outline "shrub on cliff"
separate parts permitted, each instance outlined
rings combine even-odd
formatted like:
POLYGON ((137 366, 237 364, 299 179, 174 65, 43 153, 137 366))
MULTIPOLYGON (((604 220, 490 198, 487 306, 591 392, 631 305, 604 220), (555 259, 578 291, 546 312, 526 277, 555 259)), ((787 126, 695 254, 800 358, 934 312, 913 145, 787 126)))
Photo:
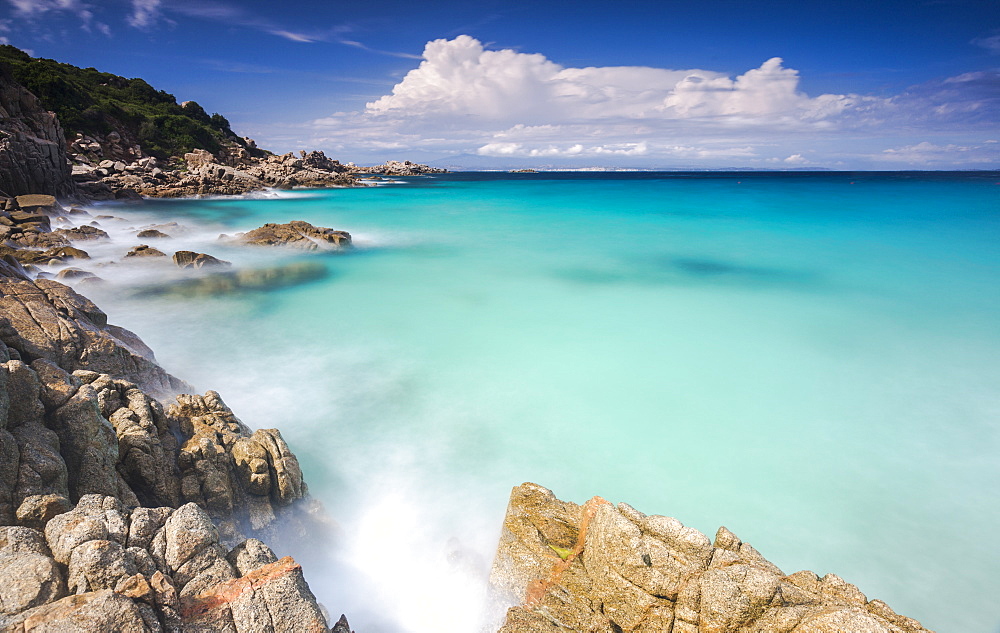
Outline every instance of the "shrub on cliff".
POLYGON ((181 155, 199 147, 215 153, 224 145, 238 144, 245 147, 245 141, 231 130, 228 120, 219 114, 210 115, 198 104, 192 100, 179 105, 173 95, 161 90, 157 90, 142 79, 130 79, 89 68, 84 69, 49 59, 35 58, 10 45, 0 45, 0 64, 6 66, 14 78, 34 94, 45 108, 56 113, 69 140, 77 133, 102 136, 114 131, 121 135, 127 144, 141 144, 145 153, 162 158, 181 155))

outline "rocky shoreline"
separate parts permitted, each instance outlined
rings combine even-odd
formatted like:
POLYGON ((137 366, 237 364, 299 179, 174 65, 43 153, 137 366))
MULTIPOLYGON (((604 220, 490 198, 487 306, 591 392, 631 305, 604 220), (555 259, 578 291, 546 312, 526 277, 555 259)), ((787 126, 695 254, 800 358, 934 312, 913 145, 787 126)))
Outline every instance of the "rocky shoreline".
MULTIPOLYGON (((88 142, 82 146, 89 148, 97 147, 99 151, 88 149, 87 153, 70 153, 73 179, 80 194, 91 200, 190 197, 208 195, 239 195, 272 189, 321 188, 365 186, 365 179, 398 176, 416 176, 447 171, 405 161, 391 161, 374 167, 360 167, 328 158, 322 151, 277 154, 252 153, 239 146, 219 157, 201 149, 184 155, 184 163, 159 161, 153 157, 142 157, 129 163, 102 157, 105 153, 100 142, 90 139, 81 139, 88 142)), ((246 139, 249 146, 256 147, 252 139, 246 139)), ((106 153, 113 156, 117 153, 110 148, 106 153)))
MULTIPOLYGON (((69 259, 86 257, 86 243, 108 238, 101 230, 85 230, 88 211, 69 212, 47 195, 4 199, 0 219, 6 238, 0 269, 0 570, 17 581, 0 587, 0 631, 66 630, 179 631, 329 631, 330 618, 310 590, 300 566, 291 558, 277 559, 270 547, 286 539, 322 542, 329 533, 330 520, 309 493, 297 461, 277 429, 249 430, 215 393, 194 394, 190 385, 160 369, 151 350, 132 332, 108 323, 106 315, 92 302, 50 276, 54 266, 65 281, 79 285, 93 278, 63 274, 69 259)), ((596 497, 582 506, 561 501, 541 486, 526 484, 514 488, 489 582, 504 633, 574 631, 776 632, 809 633, 846 630, 917 633, 926 629, 832 574, 820 578, 807 571, 787 575, 723 527, 713 541, 671 518, 644 515, 625 504, 614 505, 596 497)), ((312 250, 350 250, 351 234, 296 221, 223 237, 231 245, 312 250)), ((129 252, 135 257, 160 257, 182 270, 215 266, 223 276, 227 263, 204 253, 177 251, 172 256, 144 245, 129 252)), ((138 234, 163 241, 163 230, 148 228, 138 234)), ((332 630, 350 632, 345 617, 332 630)))
POLYGON ((78 133, 69 143, 57 118, 42 107, 37 98, 5 73, 0 73, 0 194, 10 197, 39 193, 77 202, 150 197, 187 197, 211 195, 238 195, 272 189, 322 188, 366 185, 361 179, 400 176, 417 176, 448 171, 406 161, 389 161, 382 165, 362 167, 328 158, 322 151, 276 154, 258 148, 252 139, 243 139, 241 144, 228 144, 214 154, 203 149, 196 149, 179 157, 166 160, 147 155, 139 144, 128 142, 116 130, 95 137, 78 133))
MULTIPOLYGON (((327 618, 303 578, 301 567, 290 558, 278 559, 264 542, 323 540, 330 523, 317 503, 310 499, 297 460, 276 429, 248 430, 214 391, 195 396, 190 385, 159 368, 152 353, 135 334, 112 324, 98 307, 71 288, 22 265, 43 247, 8 241, 0 266, 0 569, 8 582, 0 585, 0 631, 87 630, 152 631, 228 630, 245 631, 328 631, 327 618)), ((70 238, 46 230, 52 214, 64 212, 56 203, 0 213, 14 237, 35 236, 28 242, 70 238)), ((316 231, 322 235, 348 243, 347 233, 316 231)), ((46 196, 20 197, 22 202, 46 202, 46 196)), ((18 198, 3 206, 20 207, 18 198)))
MULTIPOLYGON (((0 543, 0 632, 59 631, 330 631, 331 619, 310 590, 300 566, 290 557, 278 559, 268 544, 326 541, 332 522, 310 496, 297 460, 277 429, 249 430, 213 391, 198 395, 190 385, 159 368, 152 351, 132 332, 108 323, 106 313, 72 287, 101 282, 93 271, 77 267, 90 258, 86 249, 109 238, 100 222, 113 220, 58 201, 243 194, 274 188, 359 186, 374 179, 444 172, 404 160, 366 168, 329 159, 322 152, 276 155, 260 150, 248 138, 215 154, 200 149, 168 162, 155 159, 114 131, 100 137, 79 135, 67 144, 59 123, 28 91, 0 73, 0 543)), ((625 504, 614 506, 597 496, 582 506, 561 501, 543 487, 525 483, 512 493, 489 584, 503 633, 556 631, 716 633, 737 631, 914 633, 926 630, 834 575, 786 574, 723 527, 713 541, 671 518, 645 515, 625 504)), ((181 227, 167 224, 137 229, 136 244, 117 264, 158 261, 191 277, 183 282, 211 292, 305 280, 318 272, 307 264, 281 270, 229 272, 229 263, 208 253, 166 248, 170 232, 181 227)), ((224 239, 226 245, 346 252, 352 245, 350 233, 297 221, 265 226, 224 239)), ((334 633, 351 633, 344 616, 331 626, 334 633)))

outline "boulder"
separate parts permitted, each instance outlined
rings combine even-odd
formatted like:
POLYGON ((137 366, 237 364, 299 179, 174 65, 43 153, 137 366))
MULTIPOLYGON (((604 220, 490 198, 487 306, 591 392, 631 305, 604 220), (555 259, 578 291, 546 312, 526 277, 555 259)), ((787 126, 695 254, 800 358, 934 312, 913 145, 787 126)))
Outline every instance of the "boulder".
POLYGON ((811 571, 787 575, 724 527, 719 530, 713 545, 706 536, 669 517, 644 515, 626 504, 613 505, 597 496, 581 506, 558 500, 550 491, 536 484, 524 484, 513 489, 490 580, 498 604, 517 604, 508 610, 501 633, 576 631, 584 630, 611 633, 656 631, 734 633, 751 630, 784 633, 855 631, 920 633, 926 631, 917 621, 897 615, 881 601, 869 600, 854 586, 831 574, 819 580, 811 571))
POLYGON ((139 245, 131 249, 126 253, 125 257, 166 257, 166 254, 159 250, 146 245, 139 245))
POLYGON ((257 539, 251 538, 244 541, 231 550, 227 555, 227 559, 237 570, 241 576, 245 576, 254 570, 277 561, 277 558, 269 547, 257 539))
POLYGON ((114 631, 118 633, 149 633, 152 629, 145 623, 141 609, 130 598, 108 589, 99 591, 65 597, 54 602, 25 611, 6 621, 4 630, 13 632, 52 633, 65 633, 71 631, 114 631))
POLYGON ((24 498, 16 513, 17 520, 21 525, 38 530, 43 530, 48 521, 57 515, 65 513, 71 510, 72 506, 68 498, 64 496, 55 494, 47 494, 43 495, 30 495, 24 498))
POLYGON ((137 232, 137 237, 141 239, 156 238, 169 238, 170 236, 163 232, 156 229, 148 229, 137 232))
POLYGON ((4 578, 0 585, 0 615, 13 615, 59 599, 67 594, 67 586, 61 570, 52 558, 43 554, 22 552, 2 552, 0 556, 0 578, 4 578))
POLYGON ((93 273, 88 271, 73 267, 61 269, 56 275, 56 279, 63 280, 78 280, 90 277, 96 277, 93 273))
POLYGON ((24 211, 42 213, 56 211, 61 209, 54 196, 45 194, 28 194, 16 196, 17 206, 24 211))
POLYGON ((203 627, 208 630, 265 631, 300 631, 304 633, 325 633, 329 632, 324 616, 303 577, 301 567, 288 556, 278 561, 258 568, 242 577, 218 584, 207 591, 195 596, 181 597, 180 610, 182 619, 190 625, 203 627))
POLYGON ((125 550, 119 542, 105 540, 90 540, 73 549, 69 560, 67 585, 70 592, 79 594, 104 589, 115 589, 122 580, 135 575, 137 571, 133 560, 127 556, 125 550))
POLYGON ((306 250, 339 250, 351 248, 352 244, 350 233, 322 227, 316 227, 305 221, 293 221, 285 224, 268 223, 261 227, 236 236, 236 241, 243 244, 262 246, 286 246, 306 250))
POLYGON ((50 557, 51 555, 43 534, 38 530, 21 526, 0 526, 0 554, 11 554, 20 553, 35 554, 50 557))
POLYGON ((218 259, 210 255, 202 253, 198 253, 190 251, 176 251, 173 256, 173 260, 176 265, 183 269, 191 268, 196 269, 207 267, 212 267, 231 266, 230 262, 218 259))
POLYGON ((45 530, 46 541, 56 561, 68 565, 74 550, 81 545, 90 541, 115 540, 120 546, 126 542, 128 532, 121 502, 113 497, 94 494, 82 497, 76 507, 71 511, 52 518, 47 524, 45 530))
MULTIPOLYGON (((22 208, 21 210, 11 212, 9 215, 10 219, 16 224, 22 225, 25 224, 39 224, 43 225, 48 229, 50 225, 50 217, 39 211, 30 210, 22 208)), ((34 196, 21 196, 24 197, 36 197, 34 196)))
POLYGON ((109 239, 108 233, 100 228, 88 225, 81 225, 81 226, 65 229, 57 229, 54 233, 63 237, 71 241, 82 241, 104 239, 109 239))

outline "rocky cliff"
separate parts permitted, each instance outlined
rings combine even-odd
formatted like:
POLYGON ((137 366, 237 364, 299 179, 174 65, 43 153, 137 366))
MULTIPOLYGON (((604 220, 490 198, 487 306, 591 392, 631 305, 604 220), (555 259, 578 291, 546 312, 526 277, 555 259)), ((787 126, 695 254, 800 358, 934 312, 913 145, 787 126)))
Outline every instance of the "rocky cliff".
POLYGON ((215 392, 193 395, 190 386, 163 371, 137 335, 107 322, 107 316, 89 300, 58 281, 33 278, 9 253, 0 260, 0 578, 0 631, 328 631, 325 615, 307 586, 300 567, 290 558, 277 559, 264 540, 323 538, 327 524, 320 509, 309 499, 298 463, 277 429, 248 430, 215 392))
POLYGON ((841 633, 846 631, 872 633, 915 633, 927 631, 915 620, 897 614, 881 600, 870 600, 857 588, 832 573, 821 578, 809 571, 786 574, 726 528, 719 528, 714 540, 670 517, 643 514, 623 502, 616 506, 597 496, 582 505, 559 501, 550 490, 526 482, 512 492, 491 577, 491 584, 500 604, 517 604, 508 611, 500 633, 551 633, 577 631, 600 633, 662 632, 683 633, 841 633))
POLYGON ((12 78, 9 72, 0 65, 0 192, 8 197, 35 193, 50 194, 64 198, 73 197, 77 191, 72 179, 62 129, 55 115, 45 110, 34 96, 12 78))

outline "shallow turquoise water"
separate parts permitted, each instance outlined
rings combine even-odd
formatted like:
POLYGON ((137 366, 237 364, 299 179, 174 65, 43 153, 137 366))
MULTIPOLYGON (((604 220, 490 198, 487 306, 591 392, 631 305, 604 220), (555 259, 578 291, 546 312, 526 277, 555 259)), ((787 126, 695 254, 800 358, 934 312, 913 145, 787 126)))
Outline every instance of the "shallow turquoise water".
POLYGON ((1000 201, 997 174, 741 174, 459 174, 365 189, 348 189, 255 200, 162 201, 113 209, 130 218, 171 218, 199 229, 181 240, 247 268, 303 257, 228 249, 211 241, 215 235, 298 218, 352 232, 359 250, 346 256, 312 256, 329 274, 318 281, 277 290, 222 296, 138 296, 135 291, 162 283, 154 272, 111 271, 112 289, 90 292, 117 322, 142 334, 167 369, 204 389, 215 389, 251 427, 279 427, 303 462, 308 482, 343 527, 333 563, 305 562, 312 585, 331 611, 345 611, 358 631, 474 631, 485 615, 482 588, 511 485, 533 480, 578 503, 596 494, 653 513, 669 515, 710 534, 723 523, 785 570, 833 572, 938 631, 996 632, 1000 620, 995 573, 1000 557, 990 538, 1000 517, 1000 201))

